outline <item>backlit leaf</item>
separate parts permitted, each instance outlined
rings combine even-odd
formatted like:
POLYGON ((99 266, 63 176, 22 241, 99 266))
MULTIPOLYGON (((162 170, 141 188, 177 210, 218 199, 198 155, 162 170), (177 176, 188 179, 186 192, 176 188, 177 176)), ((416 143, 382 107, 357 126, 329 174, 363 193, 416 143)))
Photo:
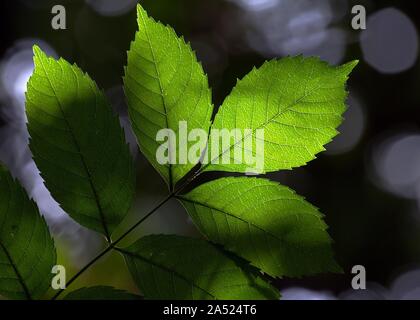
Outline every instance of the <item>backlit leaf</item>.
POLYGON ((180 122, 185 124, 190 129, 202 129, 207 133, 210 126, 210 120, 212 113, 211 92, 208 85, 208 81, 190 46, 186 44, 183 38, 179 38, 171 27, 163 25, 147 15, 146 11, 139 5, 138 10, 138 23, 139 29, 128 53, 128 62, 124 78, 125 92, 127 97, 131 122, 141 150, 154 167, 160 172, 171 188, 194 167, 198 160, 194 162, 189 161, 184 151, 190 148, 196 142, 192 141, 187 142, 187 137, 181 137, 180 122), (171 129, 176 135, 176 140, 184 144, 185 150, 177 147, 177 143, 172 140, 157 141, 157 133, 162 129, 171 129), (176 164, 165 163, 157 158, 157 150, 165 143, 169 144, 168 148, 176 164))
POLYGON ((196 225, 210 240, 223 245, 226 249, 235 253, 249 261, 255 266, 272 276, 299 276, 325 272, 337 272, 341 270, 334 260, 331 245, 331 239, 326 231, 327 227, 317 209, 288 188, 268 180, 256 178, 240 177, 236 178, 232 177, 220 179, 203 184, 187 194, 179 197, 196 225))
POLYGON ((325 150, 324 145, 332 140, 337 133, 336 128, 341 124, 347 95, 345 85, 349 74, 358 62, 356 61, 337 67, 332 67, 317 58, 305 58, 299 56, 269 61, 259 68, 253 70, 241 80, 237 84, 220 108, 212 125, 209 143, 209 151, 205 158, 208 164, 203 168, 207 171, 218 170, 236 172, 250 172, 263 173, 299 167, 314 159, 316 154, 325 150), (227 140, 226 146, 218 136, 217 131, 239 129, 240 131, 227 140), (237 158, 239 163, 235 163, 235 149, 239 151, 237 158), (263 137, 258 135, 258 130, 263 132, 263 137))
POLYGON ((124 255, 130 271, 135 282, 146 298, 152 299, 278 299, 278 293, 268 284, 254 274, 246 271, 224 252, 204 240, 168 235, 156 235, 144 237, 127 249, 120 250, 124 255))

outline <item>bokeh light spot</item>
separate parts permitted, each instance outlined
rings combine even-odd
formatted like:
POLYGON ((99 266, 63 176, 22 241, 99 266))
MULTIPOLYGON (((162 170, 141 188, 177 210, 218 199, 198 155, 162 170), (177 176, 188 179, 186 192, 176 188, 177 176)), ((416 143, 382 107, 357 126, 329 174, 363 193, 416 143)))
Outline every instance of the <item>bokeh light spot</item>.
POLYGON ((386 8, 373 14, 368 18, 366 30, 362 32, 360 38, 363 55, 366 62, 378 71, 382 73, 398 73, 406 70, 412 67, 416 62, 418 55, 418 33, 414 24, 409 17, 399 10, 392 8, 386 8))

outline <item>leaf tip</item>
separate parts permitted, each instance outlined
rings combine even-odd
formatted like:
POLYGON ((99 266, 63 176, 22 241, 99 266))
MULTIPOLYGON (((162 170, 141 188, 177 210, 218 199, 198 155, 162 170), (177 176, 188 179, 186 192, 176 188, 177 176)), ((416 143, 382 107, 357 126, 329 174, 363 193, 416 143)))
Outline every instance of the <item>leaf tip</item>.
POLYGON ((350 74, 353 70, 359 63, 359 60, 356 59, 356 60, 351 61, 343 65, 342 66, 341 68, 348 74, 350 74))
POLYGON ((140 20, 143 20, 144 22, 144 19, 149 17, 146 10, 144 9, 140 3, 138 3, 137 6, 137 19, 140 23, 140 20))
POLYGON ((35 44, 32 48, 33 52, 35 58, 40 58, 45 57, 45 53, 44 52, 39 46, 35 44))
POLYGON ((37 44, 34 44, 32 48, 33 50, 34 55, 38 55, 44 52, 42 50, 37 44))
POLYGON ((34 60, 35 66, 36 67, 39 62, 39 61, 46 60, 48 59, 47 55, 36 43, 32 48, 34 56, 34 60))

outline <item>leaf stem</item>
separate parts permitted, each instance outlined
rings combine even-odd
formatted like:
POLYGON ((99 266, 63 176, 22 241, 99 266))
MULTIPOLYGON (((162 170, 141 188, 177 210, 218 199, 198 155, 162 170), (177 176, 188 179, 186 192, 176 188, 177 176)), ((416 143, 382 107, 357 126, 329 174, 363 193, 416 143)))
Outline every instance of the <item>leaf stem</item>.
MULTIPOLYGON (((157 206, 142 218, 130 228, 116 240, 113 242, 109 243, 108 247, 106 248, 95 257, 87 264, 74 275, 66 284, 66 286, 69 286, 87 270, 101 258, 113 249, 114 249, 116 245, 120 242, 129 234, 134 230, 147 219, 152 215, 161 207, 175 195, 174 193, 170 193, 167 197, 160 202, 157 206)), ((50 300, 56 300, 65 289, 60 289, 50 300)))
MULTIPOLYGON (((200 167, 194 174, 179 187, 175 190, 169 194, 153 209, 131 227, 113 242, 109 242, 108 248, 106 248, 96 256, 80 270, 66 283, 66 287, 70 286, 77 279, 86 271, 100 259, 112 250, 116 248, 117 244, 119 243, 146 220, 151 216, 160 208, 167 202, 175 196, 180 192, 186 187, 202 173, 202 167, 200 167)), ((56 300, 62 293, 66 289, 60 289, 50 300, 56 300)))

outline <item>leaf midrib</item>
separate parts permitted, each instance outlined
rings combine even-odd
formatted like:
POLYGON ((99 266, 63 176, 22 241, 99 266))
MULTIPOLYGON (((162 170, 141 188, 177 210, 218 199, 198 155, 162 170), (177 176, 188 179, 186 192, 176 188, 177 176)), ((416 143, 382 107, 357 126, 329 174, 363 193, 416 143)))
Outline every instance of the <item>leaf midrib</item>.
MULTIPOLYGON (((239 140, 232 145, 227 149, 223 151, 216 157, 207 163, 205 166, 201 167, 200 171, 203 171, 212 164, 212 162, 218 159, 228 152, 229 152, 237 145, 250 136, 254 134, 257 129, 259 129, 263 128, 269 124, 275 119, 287 112, 301 101, 306 98, 310 95, 317 90, 321 88, 321 86, 317 86, 311 90, 301 97, 295 100, 285 108, 281 111, 276 113, 276 114, 254 129, 253 128, 250 134, 244 136, 239 140)), ((209 137, 211 136, 211 130, 210 128, 209 137)), ((268 95, 270 94, 269 92, 268 95)), ((267 108, 267 103, 266 106, 267 108)))
POLYGON ((279 241, 283 242, 287 242, 284 239, 280 238, 276 235, 267 230, 251 221, 246 220, 234 214, 207 204, 199 201, 189 199, 182 196, 177 196, 178 199, 197 205, 199 205, 208 208, 208 209, 217 211, 228 216, 236 219, 254 227, 273 237, 279 241))
MULTIPOLYGON (((258 229, 271 236, 277 240, 283 243, 287 243, 287 241, 277 235, 276 235, 270 231, 258 225, 254 222, 250 220, 249 221, 225 210, 224 209, 220 209, 203 202, 187 198, 184 196, 179 195, 175 197, 181 201, 185 201, 191 203, 195 205, 199 205, 209 209, 217 211, 230 217, 234 218, 258 229)), ((296 200, 291 198, 286 198, 288 199, 283 199, 286 200, 296 200)), ((320 218, 319 217, 313 214, 310 215, 312 215, 318 218, 320 218)), ((323 230, 325 230, 321 228, 317 229, 323 230)))
MULTIPOLYGON (((157 62, 153 46, 152 45, 148 31, 148 29, 146 26, 146 22, 143 11, 140 10, 140 13, 141 17, 144 27, 146 37, 151 51, 153 62, 157 76, 157 80, 159 85, 159 88, 161 93, 160 95, 164 110, 165 118, 166 128, 169 128, 168 115, 166 103, 166 101, 164 97, 164 92, 163 87, 160 76, 160 73, 157 66, 157 62)), ((173 164, 169 163, 169 183, 170 189, 172 192, 173 188, 173 180, 172 165, 173 164)))

